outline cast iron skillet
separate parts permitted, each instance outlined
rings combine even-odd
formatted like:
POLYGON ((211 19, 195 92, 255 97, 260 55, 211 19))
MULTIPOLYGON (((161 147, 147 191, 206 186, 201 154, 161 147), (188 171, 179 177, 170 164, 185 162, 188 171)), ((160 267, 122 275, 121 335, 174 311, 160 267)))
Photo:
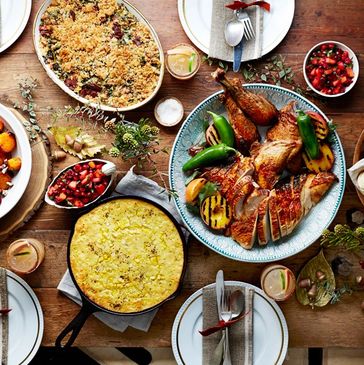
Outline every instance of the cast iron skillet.
POLYGON ((98 311, 115 315, 123 316, 127 316, 147 313, 159 307, 166 302, 176 297, 179 293, 181 289, 184 275, 186 270, 187 256, 187 242, 179 224, 175 219, 164 207, 153 201, 142 197, 130 195, 121 195, 119 196, 115 196, 104 199, 96 204, 90 209, 80 214, 74 223, 69 237, 67 253, 67 262, 71 278, 73 282, 80 294, 82 301, 82 306, 79 312, 76 316, 64 329, 57 338, 55 344, 57 348, 70 347, 75 340, 88 317, 93 313, 98 311), (144 201, 153 205, 165 213, 174 224, 179 233, 182 241, 184 254, 183 263, 183 267, 179 283, 176 291, 163 301, 150 308, 145 309, 141 311, 129 313, 123 313, 110 310, 103 307, 95 303, 84 294, 75 280, 70 262, 70 247, 76 223, 81 216, 91 211, 96 207, 113 200, 117 200, 118 199, 134 199, 144 201), (64 346, 62 346, 62 342, 69 333, 70 337, 64 346))

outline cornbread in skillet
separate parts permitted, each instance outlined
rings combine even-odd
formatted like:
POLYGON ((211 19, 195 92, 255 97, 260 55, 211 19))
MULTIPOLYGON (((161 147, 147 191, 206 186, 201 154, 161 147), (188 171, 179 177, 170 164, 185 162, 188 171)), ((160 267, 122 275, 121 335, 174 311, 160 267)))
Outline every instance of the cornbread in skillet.
POLYGON ((183 244, 177 228, 165 213, 150 203, 138 199, 127 198, 109 201, 95 208, 78 219, 70 245, 70 264, 75 279, 82 292, 95 303, 106 309, 123 313, 131 313, 140 311, 150 308, 166 299, 177 290, 182 273, 184 260, 183 244))
POLYGON ((113 107, 125 107, 137 104, 148 98, 154 91, 159 81, 161 71, 160 52, 149 28, 138 20, 120 1, 112 0, 53 0, 42 16, 39 29, 40 35, 40 47, 44 60, 57 76, 72 90, 77 94, 93 102, 113 107))

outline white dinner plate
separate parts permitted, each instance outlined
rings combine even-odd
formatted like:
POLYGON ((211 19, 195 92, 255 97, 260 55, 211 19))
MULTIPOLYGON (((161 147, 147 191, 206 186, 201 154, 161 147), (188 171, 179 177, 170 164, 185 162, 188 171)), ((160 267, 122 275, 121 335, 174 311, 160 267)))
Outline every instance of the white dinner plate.
POLYGON ((29 18, 31 12, 32 0, 0 0, 0 12, 1 16, 0 23, 1 30, 0 32, 1 36, 0 43, 0 53, 2 52, 12 45, 20 36, 24 30, 29 18))
POLYGON ((8 313, 9 321, 9 337, 8 360, 8 365, 26 365, 33 359, 42 341, 44 325, 42 309, 38 300, 34 292, 25 281, 7 269, 7 276, 8 296, 9 306, 12 310, 8 313))
MULTIPOLYGON (((288 346, 288 329, 286 321, 282 312, 277 304, 272 300, 266 296, 262 290, 252 285, 246 283, 234 281, 225 281, 225 286, 234 285, 255 289, 254 297, 253 338, 253 365, 277 365, 282 364, 285 358, 288 346)), ((178 365, 202 365, 202 337, 198 331, 202 329, 203 318, 202 313, 203 298, 202 297, 202 289, 200 289, 190 296, 181 307, 175 319, 172 330, 172 347, 174 355, 178 365)), ((205 288, 215 287, 215 284, 210 284, 205 288)))
POLYGON ((8 108, 1 104, 0 105, 0 117, 2 117, 5 122, 5 130, 8 130, 14 134, 16 138, 16 149, 11 153, 12 157, 20 157, 22 161, 21 167, 12 180, 13 186, 7 191, 7 195, 3 198, 0 204, 0 219, 12 210, 24 194, 30 178, 32 167, 32 153, 30 143, 25 129, 22 123, 17 118, 8 108))
MULTIPOLYGON (((202 51, 207 54, 209 50, 212 9, 213 0, 178 0, 178 10, 180 21, 185 32, 191 41, 202 51)), ((264 11, 263 26, 263 32, 262 55, 263 56, 273 50, 284 38, 290 29, 294 16, 295 4, 294 0, 269 0, 271 7, 270 12, 264 11)), ((227 59, 223 61, 233 61, 227 59)))

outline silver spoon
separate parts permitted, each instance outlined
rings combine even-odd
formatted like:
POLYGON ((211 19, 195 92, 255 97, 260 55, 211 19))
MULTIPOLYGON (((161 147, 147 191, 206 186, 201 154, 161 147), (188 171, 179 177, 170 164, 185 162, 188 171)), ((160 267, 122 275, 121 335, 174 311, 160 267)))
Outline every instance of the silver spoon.
POLYGON ((224 33, 226 42, 228 45, 233 47, 239 44, 243 37, 244 33, 244 23, 240 22, 237 16, 237 12, 235 10, 234 13, 234 18, 226 23, 224 33))

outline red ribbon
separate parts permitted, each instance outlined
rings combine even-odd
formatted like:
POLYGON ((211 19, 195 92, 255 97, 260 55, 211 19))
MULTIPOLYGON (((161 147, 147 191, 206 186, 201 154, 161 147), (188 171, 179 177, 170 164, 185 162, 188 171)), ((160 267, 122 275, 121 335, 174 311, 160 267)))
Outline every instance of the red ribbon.
POLYGON ((220 330, 230 326, 244 318, 244 317, 250 313, 250 311, 246 311, 248 312, 242 314, 238 317, 233 320, 227 321, 220 320, 216 325, 200 331, 198 332, 203 336, 208 336, 220 330))
POLYGON ((0 309, 0 314, 5 315, 6 315, 12 310, 8 308, 2 308, 4 309, 0 309))
POLYGON ((244 2, 240 1, 235 1, 232 3, 225 6, 228 8, 234 10, 244 9, 250 6, 251 6, 255 5, 263 8, 267 11, 270 11, 270 5, 268 2, 264 1, 255 1, 251 3, 248 4, 244 2))

